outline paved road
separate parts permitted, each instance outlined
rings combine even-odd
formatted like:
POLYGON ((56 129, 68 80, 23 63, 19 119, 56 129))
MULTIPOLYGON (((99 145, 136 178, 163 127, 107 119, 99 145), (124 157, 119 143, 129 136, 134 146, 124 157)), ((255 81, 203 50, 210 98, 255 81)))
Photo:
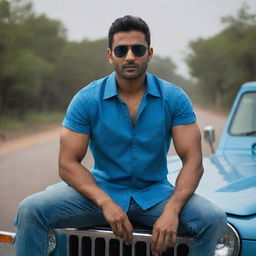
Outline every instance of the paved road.
MULTIPOLYGON (((59 181, 57 169, 57 162, 59 146, 59 133, 55 131, 54 136, 46 136, 42 139, 34 139, 28 138, 16 144, 16 149, 12 147, 5 151, 4 148, 0 149, 0 226, 0 230, 6 230, 14 232, 15 230, 12 225, 18 203, 27 196, 31 194, 42 190, 47 186, 55 183, 59 181), (26 147, 21 144, 29 140, 34 142, 27 145, 26 147)), ((217 138, 220 135, 224 125, 225 120, 225 116, 217 115, 209 112, 196 109, 200 129, 205 126, 211 124, 215 126, 217 138)), ((86 157, 85 162, 88 168, 93 167, 93 162, 90 152, 86 157)), ((14 253, 5 248, 0 249, 0 256, 10 255, 14 255, 14 253)), ((209 146, 203 142, 203 151, 205 156, 210 154, 209 146)), ((168 155, 176 154, 172 147, 168 155)))

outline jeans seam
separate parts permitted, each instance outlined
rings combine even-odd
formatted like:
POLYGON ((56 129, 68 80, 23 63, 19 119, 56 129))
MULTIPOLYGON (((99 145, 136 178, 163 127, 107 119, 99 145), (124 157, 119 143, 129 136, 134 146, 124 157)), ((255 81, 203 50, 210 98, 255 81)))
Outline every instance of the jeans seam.
MULTIPOLYGON (((66 214, 57 216, 49 223, 51 227, 53 226, 54 222, 55 222, 61 219, 62 218, 74 216, 85 214, 85 212, 81 212, 81 213, 70 214, 66 214)), ((96 213, 95 215, 102 215, 100 213, 96 213)))

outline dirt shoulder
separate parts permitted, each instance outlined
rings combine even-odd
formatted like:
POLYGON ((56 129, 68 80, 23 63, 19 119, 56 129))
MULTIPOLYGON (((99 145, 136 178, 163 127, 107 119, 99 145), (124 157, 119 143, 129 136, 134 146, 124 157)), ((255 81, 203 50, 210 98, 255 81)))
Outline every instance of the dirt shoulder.
POLYGON ((23 149, 39 144, 46 142, 59 137, 60 136, 61 126, 59 125, 53 125, 55 126, 45 128, 45 130, 43 130, 31 131, 32 134, 18 135, 14 133, 15 134, 9 134, 8 138, 3 141, 0 142, 0 156, 22 150, 23 149))

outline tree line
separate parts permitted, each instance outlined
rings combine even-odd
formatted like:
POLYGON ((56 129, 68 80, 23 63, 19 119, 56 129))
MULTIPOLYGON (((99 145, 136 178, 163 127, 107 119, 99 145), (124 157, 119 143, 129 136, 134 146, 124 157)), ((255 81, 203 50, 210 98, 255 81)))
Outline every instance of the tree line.
MULTIPOLYGON (((49 111, 53 110, 64 111, 73 96, 78 90, 94 80, 109 74, 113 68, 108 62, 106 54, 107 42, 106 38, 93 41, 86 39, 78 42, 68 40, 64 25, 59 21, 48 17, 43 14, 39 15, 34 12, 31 2, 24 0, 0 0, 0 116, 13 115, 21 117, 30 111, 49 111)), ((176 67, 171 58, 155 56, 149 65, 149 71, 164 79, 182 86, 192 97, 195 103, 203 102, 221 107, 230 105, 237 91, 242 83, 249 80, 256 80, 256 15, 249 13, 249 6, 243 5, 235 17, 226 17, 222 20, 226 25, 225 29, 216 35, 207 39, 200 39, 190 42, 190 51, 186 58, 191 74, 194 78, 192 82, 185 79, 176 73, 176 67)))
MULTIPOLYGON (((105 38, 93 41, 86 39, 79 42, 67 40, 65 27, 60 21, 48 18, 44 15, 37 15, 33 10, 31 2, 23 0, 15 0, 11 2, 6 0, 0 0, 0 108, 0 115, 17 115, 21 117, 29 111, 46 111, 57 110, 64 111, 73 96, 78 90, 92 81, 102 77, 112 72, 113 68, 108 62, 106 53, 107 45, 107 39, 105 38)), ((152 61, 150 70, 165 79, 171 80, 175 83, 184 83, 184 79, 175 73, 176 67, 170 58, 164 58, 157 56, 152 61)))
POLYGON ((222 22, 225 24, 225 28, 217 34, 209 38, 205 39, 201 38, 194 41, 190 42, 190 53, 186 56, 186 61, 190 69, 191 75, 196 78, 195 86, 193 92, 194 100, 199 101, 205 104, 215 106, 219 108, 229 108, 234 99, 235 96, 240 87, 244 82, 256 80, 256 15, 250 12, 249 5, 243 4, 236 15, 222 18, 222 22))

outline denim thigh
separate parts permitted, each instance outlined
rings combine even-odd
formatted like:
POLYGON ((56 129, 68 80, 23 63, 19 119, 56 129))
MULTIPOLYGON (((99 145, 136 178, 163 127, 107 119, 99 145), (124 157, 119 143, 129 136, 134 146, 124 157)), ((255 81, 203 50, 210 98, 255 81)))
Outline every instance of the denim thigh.
MULTIPOLYGON (((220 209, 208 200, 201 196, 196 194, 193 194, 186 203, 183 207, 179 215, 179 223, 178 234, 189 234, 193 236, 199 233, 210 223, 216 221, 224 226, 226 225, 226 220, 225 213, 220 209), (215 219, 218 218, 218 220, 215 219)), ((158 218, 162 213, 167 202, 168 202, 169 198, 160 202, 156 205, 146 210, 144 210, 135 203, 135 205, 128 213, 131 220, 147 226, 152 227, 158 218)))
POLYGON ((106 221, 103 214, 102 209, 90 200, 85 197, 78 192, 70 186, 65 184, 65 185, 54 188, 40 192, 30 196, 25 199, 20 203, 18 213, 15 221, 15 225, 18 225, 19 219, 23 215, 32 220, 35 218, 42 220, 47 228, 71 228, 90 227, 96 225, 105 225, 106 221))

